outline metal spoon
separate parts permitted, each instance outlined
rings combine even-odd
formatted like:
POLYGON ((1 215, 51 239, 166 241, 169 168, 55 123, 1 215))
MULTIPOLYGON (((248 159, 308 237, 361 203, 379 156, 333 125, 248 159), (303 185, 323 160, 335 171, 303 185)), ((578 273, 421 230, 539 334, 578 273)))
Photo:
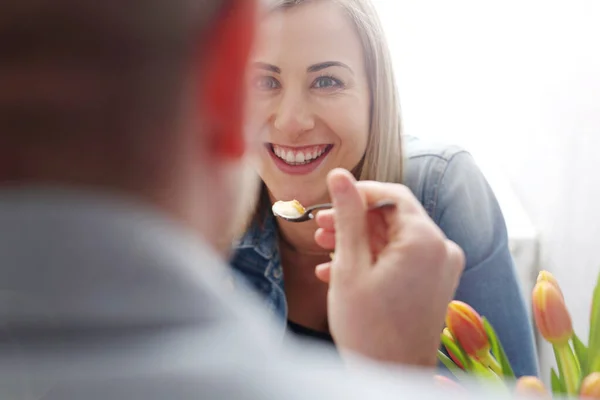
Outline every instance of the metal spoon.
MULTIPOLYGON (((314 218, 313 211, 319 210, 333 208, 333 203, 325 203, 312 206, 305 208, 305 212, 296 216, 283 215, 273 210, 274 214, 279 217, 288 221, 295 222, 304 222, 314 218)), ((368 211, 372 211, 377 209, 388 208, 392 208, 396 206, 395 202, 388 200, 383 200, 376 203, 369 207, 368 211)))

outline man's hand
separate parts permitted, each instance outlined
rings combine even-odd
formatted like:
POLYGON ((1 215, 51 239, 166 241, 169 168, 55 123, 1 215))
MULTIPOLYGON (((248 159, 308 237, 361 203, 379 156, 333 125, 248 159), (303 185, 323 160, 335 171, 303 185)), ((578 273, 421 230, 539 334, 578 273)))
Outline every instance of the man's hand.
POLYGON ((318 213, 316 240, 322 247, 335 250, 334 261, 317 267, 316 273, 322 280, 329 281, 328 316, 331 333, 339 347, 381 361, 434 367, 448 302, 452 301, 464 264, 464 254, 456 244, 446 239, 408 188, 402 185, 367 181, 356 182, 350 173, 344 170, 333 170, 328 177, 328 187, 335 208, 318 213), (395 208, 369 212, 367 206, 381 200, 391 200, 397 203, 395 208))

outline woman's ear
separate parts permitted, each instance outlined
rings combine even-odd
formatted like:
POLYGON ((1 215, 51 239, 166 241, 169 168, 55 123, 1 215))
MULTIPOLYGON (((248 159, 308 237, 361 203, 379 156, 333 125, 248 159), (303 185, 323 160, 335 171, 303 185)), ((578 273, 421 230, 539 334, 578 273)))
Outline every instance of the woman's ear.
POLYGON ((244 122, 245 102, 245 73, 251 48, 254 41, 256 25, 256 16, 258 4, 256 0, 228 0, 229 4, 219 17, 210 35, 209 42, 200 61, 204 76, 200 84, 200 101, 203 117, 207 124, 209 139, 212 153, 225 158, 238 159, 244 154, 245 148, 244 122))

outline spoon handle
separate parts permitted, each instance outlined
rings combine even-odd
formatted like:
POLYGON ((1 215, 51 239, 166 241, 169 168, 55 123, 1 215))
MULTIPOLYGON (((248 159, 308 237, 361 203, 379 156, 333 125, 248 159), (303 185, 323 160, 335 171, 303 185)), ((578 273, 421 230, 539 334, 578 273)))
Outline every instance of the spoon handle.
POLYGON ((305 209, 305 213, 312 213, 312 212, 317 210, 333 208, 333 204, 331 203, 322 203, 324 204, 319 204, 308 207, 305 209))
MULTIPOLYGON (((395 207, 396 203, 390 200, 384 200, 377 202, 370 206, 368 210, 371 211, 378 209, 391 207, 395 207)), ((305 213, 309 214, 310 218, 314 218, 312 213, 317 210, 333 208, 333 203, 323 203, 306 208, 305 213)))

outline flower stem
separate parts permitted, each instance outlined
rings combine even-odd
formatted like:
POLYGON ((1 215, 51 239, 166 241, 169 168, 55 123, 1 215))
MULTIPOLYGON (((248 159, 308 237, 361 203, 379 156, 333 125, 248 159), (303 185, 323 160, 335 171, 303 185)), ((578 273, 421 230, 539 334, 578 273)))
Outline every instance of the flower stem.
POLYGON ((484 363, 485 367, 486 366, 496 373, 495 374, 502 378, 503 374, 503 371, 501 366, 497 361, 491 354, 492 353, 488 352, 485 357, 480 360, 484 363))
POLYGON ((566 389, 568 395, 575 395, 578 393, 580 381, 580 375, 578 363, 570 346, 567 344, 553 346, 562 366, 562 371, 564 378, 566 389))

